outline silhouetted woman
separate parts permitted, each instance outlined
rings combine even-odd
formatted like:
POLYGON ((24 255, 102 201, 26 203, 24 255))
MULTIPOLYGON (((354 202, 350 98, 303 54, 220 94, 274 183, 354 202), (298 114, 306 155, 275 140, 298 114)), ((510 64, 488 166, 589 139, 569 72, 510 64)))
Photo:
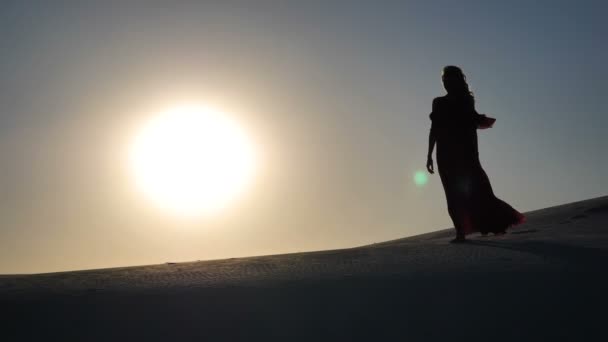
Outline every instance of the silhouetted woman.
POLYGON ((494 195, 490 182, 479 161, 477 134, 476 130, 492 127, 495 119, 477 113, 474 104, 474 98, 468 87, 465 76, 460 68, 455 66, 446 66, 443 71, 442 79, 447 95, 433 99, 431 118, 432 122, 429 138, 427 169, 430 173, 434 173, 432 154, 435 144, 437 144, 437 165, 446 196, 448 211, 456 230, 456 238, 451 242, 464 242, 466 235, 474 232, 504 234, 508 227, 524 222, 524 216, 494 195))

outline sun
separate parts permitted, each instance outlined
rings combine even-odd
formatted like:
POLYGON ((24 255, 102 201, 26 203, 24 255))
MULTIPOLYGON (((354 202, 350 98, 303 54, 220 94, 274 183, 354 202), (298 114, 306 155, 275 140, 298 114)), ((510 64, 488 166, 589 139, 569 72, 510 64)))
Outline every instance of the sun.
POLYGON ((229 115, 213 109, 202 106, 179 106, 163 112, 146 122, 135 137, 130 152, 130 162, 137 187, 151 200, 161 207, 179 215, 196 216, 213 213, 224 207, 246 188, 253 176, 255 165, 254 147, 242 128, 229 115))

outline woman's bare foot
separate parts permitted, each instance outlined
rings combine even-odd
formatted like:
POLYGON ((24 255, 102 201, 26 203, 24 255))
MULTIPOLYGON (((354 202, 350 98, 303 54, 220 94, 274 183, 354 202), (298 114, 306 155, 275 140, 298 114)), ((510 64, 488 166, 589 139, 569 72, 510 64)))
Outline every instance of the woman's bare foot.
POLYGON ((457 234, 456 238, 455 238, 449 242, 452 243, 462 243, 467 242, 466 238, 465 238, 464 234, 457 234))

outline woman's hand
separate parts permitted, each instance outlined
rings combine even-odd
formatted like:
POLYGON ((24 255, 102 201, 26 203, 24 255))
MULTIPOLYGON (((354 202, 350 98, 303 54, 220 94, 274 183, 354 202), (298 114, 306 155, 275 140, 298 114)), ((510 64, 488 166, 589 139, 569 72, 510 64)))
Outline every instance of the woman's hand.
POLYGON ((433 160, 431 156, 428 156, 427 159, 426 167, 428 172, 431 174, 434 174, 434 169, 433 160))

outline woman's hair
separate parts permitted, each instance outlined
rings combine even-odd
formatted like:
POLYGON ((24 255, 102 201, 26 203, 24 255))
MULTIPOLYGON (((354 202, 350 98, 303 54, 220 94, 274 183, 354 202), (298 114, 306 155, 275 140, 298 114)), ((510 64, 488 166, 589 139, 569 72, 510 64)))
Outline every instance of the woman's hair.
POLYGON ((452 65, 448 65, 443 68, 442 78, 445 83, 448 78, 454 87, 451 92, 453 92, 453 95, 463 96, 470 97, 470 99, 474 99, 473 93, 469 89, 468 83, 466 81, 466 77, 463 72, 461 68, 452 65))

